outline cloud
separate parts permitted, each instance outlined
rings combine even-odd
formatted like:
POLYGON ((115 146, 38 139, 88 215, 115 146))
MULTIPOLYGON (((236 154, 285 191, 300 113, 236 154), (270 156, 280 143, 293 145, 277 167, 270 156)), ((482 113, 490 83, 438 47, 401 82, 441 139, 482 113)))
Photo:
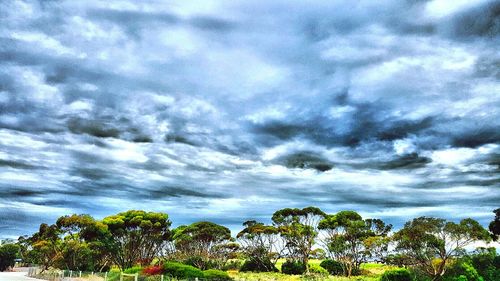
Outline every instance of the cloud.
POLYGON ((451 6, 445 1, 340 1, 288 2, 209 1, 193 4, 183 1, 139 3, 135 1, 11 1, 0 12, 0 183, 1 235, 19 235, 35 230, 38 224, 72 212, 103 216, 134 207, 168 212, 176 225, 204 219, 227 223, 234 231, 247 219, 268 220, 277 208, 316 205, 328 212, 354 208, 369 217, 378 215, 399 226, 413 215, 437 215, 456 220, 466 213, 486 224, 498 202, 499 136, 498 3, 490 0, 460 1, 451 6))

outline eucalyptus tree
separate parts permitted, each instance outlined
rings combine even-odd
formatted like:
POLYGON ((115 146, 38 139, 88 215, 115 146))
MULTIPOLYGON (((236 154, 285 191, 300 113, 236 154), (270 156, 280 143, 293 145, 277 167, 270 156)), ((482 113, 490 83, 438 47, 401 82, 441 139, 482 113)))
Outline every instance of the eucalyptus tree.
POLYGON ((18 254, 19 250, 19 246, 15 244, 11 243, 7 243, 3 244, 0 244, 0 271, 4 271, 11 267, 15 266, 15 260, 18 254))
POLYGON ((101 271, 107 267, 110 267, 111 258, 108 252, 109 239, 110 237, 107 226, 101 222, 96 220, 89 215, 78 215, 75 214, 67 216, 63 216, 58 219, 56 223, 63 240, 62 247, 62 256, 61 265, 67 269, 76 270, 101 271))
POLYGON ((495 217, 493 221, 490 222, 489 227, 491 234, 493 240, 496 241, 499 239, 500 235, 500 208, 493 210, 494 214, 495 212, 495 217))
POLYGON ((276 211, 272 217, 273 224, 278 230, 281 236, 284 240, 286 251, 286 256, 288 260, 300 262, 306 266, 306 271, 308 271, 308 264, 309 258, 315 244, 318 233, 318 223, 326 214, 318 208, 314 207, 307 207, 302 209, 294 208, 287 208, 276 211))
POLYGON ((60 231, 56 225, 50 225, 43 223, 39 226, 39 231, 35 233, 30 237, 21 239, 20 245, 24 245, 28 244, 30 261, 41 265, 42 271, 43 271, 57 264, 61 260, 62 256, 62 241, 59 235, 60 231))
POLYGON ((226 262, 227 256, 237 249, 237 246, 233 243, 230 230, 226 227, 212 222, 202 221, 200 222, 196 222, 190 225, 183 225, 173 230, 173 239, 176 250, 184 259, 189 258, 191 263, 195 266, 204 269, 208 267, 211 260, 215 262, 215 267, 219 267, 226 262))
POLYGON ((336 260, 341 263, 344 274, 349 277, 354 273, 358 272, 361 264, 374 255, 375 249, 381 253, 388 248, 385 243, 387 235, 391 229, 393 225, 386 225, 382 220, 376 219, 369 219, 363 220, 361 216, 356 212, 352 211, 341 211, 333 215, 327 215, 319 224, 319 229, 323 231, 323 235, 325 250, 331 259, 336 260))
POLYGON ((440 278, 445 274, 447 266, 451 260, 464 254, 464 248, 479 240, 489 241, 491 239, 488 231, 481 226, 478 222, 470 218, 464 219, 457 223, 438 218, 426 217, 419 217, 405 223, 404 227, 394 234, 394 239, 397 244, 396 248, 402 255, 406 257, 407 265, 413 266, 430 276, 432 280, 436 280, 440 278))
POLYGON ((267 225, 253 220, 243 222, 244 229, 237 234, 237 238, 243 246, 244 251, 247 257, 247 261, 245 263, 244 268, 250 271, 257 271, 266 272, 277 271, 275 265, 277 261, 281 256, 282 246, 283 243, 280 241, 279 232, 277 228, 271 225, 267 225))
POLYGON ((106 241, 113 262, 122 269, 130 268, 137 263, 149 263, 154 258, 160 254, 166 242, 169 240, 171 233, 169 228, 171 224, 166 213, 148 212, 137 210, 130 210, 107 217, 102 220, 102 224, 107 227, 109 234, 106 241))

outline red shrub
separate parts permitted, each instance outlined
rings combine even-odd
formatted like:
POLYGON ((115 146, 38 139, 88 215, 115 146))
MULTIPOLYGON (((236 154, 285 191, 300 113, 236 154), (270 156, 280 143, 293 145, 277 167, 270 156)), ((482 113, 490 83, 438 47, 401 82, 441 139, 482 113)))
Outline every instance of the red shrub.
POLYGON ((146 275, 157 275, 162 274, 163 270, 163 267, 159 265, 154 265, 156 266, 149 266, 144 268, 142 272, 146 275))

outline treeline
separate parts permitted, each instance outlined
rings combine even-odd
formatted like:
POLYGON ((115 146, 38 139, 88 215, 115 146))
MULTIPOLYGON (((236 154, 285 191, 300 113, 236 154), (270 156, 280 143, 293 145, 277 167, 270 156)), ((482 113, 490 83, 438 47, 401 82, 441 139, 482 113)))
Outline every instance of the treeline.
POLYGON ((457 276, 470 273, 469 265, 479 274, 484 271, 482 279, 488 281, 489 276, 498 276, 500 260, 493 248, 476 250, 475 255, 489 256, 489 265, 482 265, 482 269, 475 269, 471 258, 464 260, 468 256, 465 248, 478 241, 488 242, 499 237, 500 209, 495 210, 496 217, 489 226, 490 232, 474 220, 466 218, 457 223, 438 218, 419 217, 407 222, 400 230, 394 231, 392 226, 379 219, 364 219, 355 211, 343 211, 333 214, 327 214, 315 206, 301 209, 289 208, 276 211, 272 217, 272 223, 268 225, 257 221, 245 221, 242 229, 234 238, 227 227, 211 222, 204 221, 172 228, 168 214, 135 210, 120 213, 97 220, 88 215, 72 215, 60 217, 53 225, 41 224, 38 232, 30 236, 23 236, 18 239, 19 254, 24 262, 41 265, 44 269, 53 268, 87 271, 106 271, 113 267, 118 267, 123 270, 146 265, 145 271, 154 272, 160 264, 166 264, 172 261, 193 266, 202 270, 212 269, 225 270, 231 268, 243 271, 268 272, 278 271, 276 264, 279 259, 287 259, 281 268, 282 273, 299 274, 319 271, 309 265, 309 259, 323 259, 321 266, 332 274, 349 276, 361 274, 361 263, 373 261, 409 268, 416 274, 432 280, 443 278, 450 272, 457 276))

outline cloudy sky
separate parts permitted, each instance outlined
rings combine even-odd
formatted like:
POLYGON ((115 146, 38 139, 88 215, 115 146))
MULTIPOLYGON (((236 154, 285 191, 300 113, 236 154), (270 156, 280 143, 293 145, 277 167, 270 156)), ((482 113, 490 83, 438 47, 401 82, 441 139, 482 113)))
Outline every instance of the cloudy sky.
POLYGON ((366 217, 380 217, 398 226, 414 216, 431 215, 454 220, 469 216, 485 224, 493 218, 492 210, 500 205, 500 1, 471 0, 221 1, 19 1, 3 0, 0 9, 0 236, 13 236, 33 232, 41 222, 53 222, 57 216, 73 213, 88 213, 98 218, 131 208, 168 212, 175 225, 208 219, 237 229, 247 218, 267 221, 278 208, 316 205, 329 213, 352 208, 366 217))

